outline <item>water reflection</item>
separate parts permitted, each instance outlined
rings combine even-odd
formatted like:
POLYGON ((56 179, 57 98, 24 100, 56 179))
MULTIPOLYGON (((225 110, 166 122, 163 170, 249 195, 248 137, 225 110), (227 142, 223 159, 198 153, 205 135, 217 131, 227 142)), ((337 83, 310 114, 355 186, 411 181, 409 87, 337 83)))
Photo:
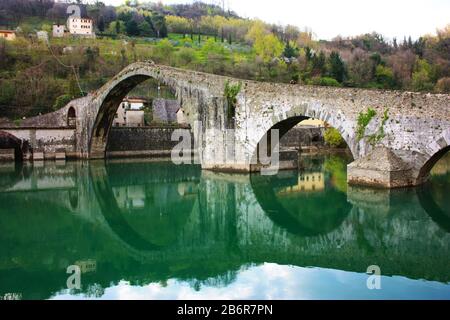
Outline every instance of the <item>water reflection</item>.
POLYGON ((450 172, 438 169, 427 188, 389 191, 367 189, 347 188, 345 171, 347 159, 334 156, 305 158, 301 172, 282 172, 274 177, 223 174, 201 171, 199 167, 132 161, 103 164, 75 162, 62 165, 50 164, 40 167, 0 167, 0 295, 19 291, 27 299, 90 297, 119 298, 450 298, 450 258, 449 207, 445 199, 450 183, 450 172), (73 263, 83 267, 82 290, 66 290, 66 268, 73 263), (382 290, 367 290, 365 269, 374 263, 381 267, 384 285, 382 290))
POLYGON ((252 175, 251 182, 253 191, 260 205, 273 222, 293 234, 307 236, 326 234, 340 226, 351 210, 351 205, 346 201, 347 197, 345 192, 336 187, 336 167, 345 169, 346 159, 337 157, 331 157, 326 159, 317 157, 309 157, 302 162, 307 162, 306 169, 299 171, 283 172, 276 176, 270 176, 252 175))

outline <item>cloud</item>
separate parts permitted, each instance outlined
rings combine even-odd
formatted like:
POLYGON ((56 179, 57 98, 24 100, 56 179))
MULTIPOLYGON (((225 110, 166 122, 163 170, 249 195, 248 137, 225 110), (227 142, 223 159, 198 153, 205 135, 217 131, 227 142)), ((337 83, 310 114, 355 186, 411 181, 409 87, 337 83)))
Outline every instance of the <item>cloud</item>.
MULTIPOLYGON (((199 300, 218 299, 223 300, 252 299, 273 300, 294 299, 298 300, 315 299, 439 299, 450 297, 450 285, 436 282, 409 279, 402 277, 389 277, 383 276, 381 280, 382 290, 369 290, 365 284, 369 276, 364 273, 359 273, 319 268, 309 268, 290 266, 285 266, 272 263, 266 263, 262 265, 242 268, 233 282, 225 286, 209 285, 202 285, 197 292, 190 282, 171 279, 164 286, 158 283, 153 283, 141 286, 132 286, 126 281, 122 281, 115 285, 105 289, 104 294, 100 299, 151 300, 199 300)), ((55 295, 52 299, 83 299, 83 296, 73 296, 64 291, 55 295)))

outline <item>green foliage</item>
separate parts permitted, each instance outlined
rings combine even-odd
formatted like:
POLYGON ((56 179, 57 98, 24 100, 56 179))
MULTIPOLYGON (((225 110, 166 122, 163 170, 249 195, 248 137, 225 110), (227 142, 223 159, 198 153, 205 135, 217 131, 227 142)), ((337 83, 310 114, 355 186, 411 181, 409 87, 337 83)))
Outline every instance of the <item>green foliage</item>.
POLYGON ((232 84, 231 85, 229 81, 226 81, 224 91, 224 96, 227 102, 227 107, 228 107, 227 111, 227 115, 229 122, 235 116, 235 112, 237 101, 237 96, 241 90, 242 86, 242 83, 240 82, 237 84, 232 84))
POLYGON ((138 27, 140 31, 140 35, 143 36, 147 37, 151 37, 155 36, 155 33, 150 23, 146 21, 142 21, 138 26, 138 27))
POLYGON ((137 22, 134 20, 130 20, 126 22, 125 25, 127 35, 132 36, 137 36, 141 33, 140 32, 137 22))
POLYGON ((374 146, 380 142, 385 136, 385 134, 384 127, 389 118, 388 111, 389 113, 389 109, 385 109, 384 111, 382 120, 379 128, 378 129, 377 133, 373 134, 368 137, 368 142, 373 146, 374 146))
POLYGON ((273 34, 269 34, 261 37, 256 38, 254 45, 254 49, 256 54, 261 58, 264 63, 269 63, 275 58, 279 57, 283 53, 284 47, 283 43, 273 34))
POLYGON ((326 57, 324 52, 323 51, 319 51, 321 52, 317 55, 313 55, 312 60, 312 71, 314 75, 324 75, 326 72, 326 57))
POLYGON ((111 34, 124 34, 126 31, 125 23, 123 21, 117 20, 112 22, 111 22, 108 27, 107 32, 111 34))
POLYGON ((330 55, 328 60, 329 66, 329 72, 330 76, 336 80, 341 83, 343 82, 346 76, 346 68, 344 62, 341 57, 339 53, 335 51, 332 51, 330 55))
POLYGON ((324 137, 325 143, 333 147, 337 148, 343 146, 345 142, 338 130, 334 128, 328 128, 325 130, 324 137))
POLYGON ((340 87, 341 85, 336 79, 328 77, 315 77, 308 81, 307 80, 307 84, 313 85, 324 86, 336 87, 340 87))
POLYGON ((287 41, 286 45, 284 49, 283 56, 287 58, 295 58, 299 56, 299 51, 297 47, 290 42, 292 41, 287 41))
POLYGON ((416 64, 415 70, 412 76, 412 89, 418 91, 432 91, 434 86, 433 82, 431 81, 432 77, 432 69, 429 63, 423 59, 419 59, 416 64))
POLYGON ((378 65, 376 68, 375 75, 377 83, 378 84, 379 84, 378 88, 383 88, 385 89, 394 87, 395 83, 394 76, 392 69, 389 68, 382 65, 378 65))
POLYGON ((14 84, 12 80, 0 80, 0 105, 8 105, 14 99, 15 93, 15 88, 14 84))
POLYGON ((175 50, 175 49, 171 41, 167 39, 162 39, 164 40, 159 41, 157 45, 154 48, 152 57, 156 62, 170 64, 172 60, 173 54, 175 50))
POLYGON ((366 113, 362 112, 361 111, 358 115, 356 132, 358 141, 364 138, 366 129, 371 120, 376 116, 376 111, 369 107, 366 113))
POLYGON ((55 111, 60 109, 65 106, 71 101, 73 97, 67 94, 65 94, 56 98, 55 102, 53 106, 53 110, 55 111))

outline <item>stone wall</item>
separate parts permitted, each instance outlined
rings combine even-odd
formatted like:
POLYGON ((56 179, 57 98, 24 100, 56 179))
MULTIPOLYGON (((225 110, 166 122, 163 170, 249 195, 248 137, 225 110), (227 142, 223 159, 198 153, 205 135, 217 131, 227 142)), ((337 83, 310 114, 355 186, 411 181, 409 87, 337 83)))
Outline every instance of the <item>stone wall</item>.
MULTIPOLYGON (((107 153, 110 157, 133 156, 169 156, 171 151, 178 143, 178 141, 171 141, 172 132, 177 128, 161 126, 159 127, 112 127, 107 148, 107 153)), ((295 127, 283 136, 280 141, 280 149, 287 149, 316 146, 321 147, 325 146, 323 135, 325 129, 316 127, 295 127)), ((195 144, 192 139, 192 146, 195 144)))
POLYGON ((76 136, 75 129, 71 128, 27 128, 21 127, 23 128, 2 128, 1 130, 8 133, 26 143, 30 146, 28 151, 32 154, 23 154, 23 158, 27 159, 38 152, 49 158, 53 158, 56 153, 64 153, 67 157, 78 158, 79 156, 76 151, 76 136))
POLYGON ((303 126, 301 127, 295 127, 290 130, 280 139, 280 143, 281 147, 288 148, 310 147, 313 146, 321 147, 325 146, 324 136, 325 128, 316 127, 308 126, 303 126))
MULTIPOLYGON (((179 128, 173 127, 115 127, 111 129, 108 141, 107 150, 107 156, 112 157, 145 156, 170 156, 171 151, 180 141, 171 141, 172 133, 179 128)), ((192 146, 194 145, 192 137, 192 146)))

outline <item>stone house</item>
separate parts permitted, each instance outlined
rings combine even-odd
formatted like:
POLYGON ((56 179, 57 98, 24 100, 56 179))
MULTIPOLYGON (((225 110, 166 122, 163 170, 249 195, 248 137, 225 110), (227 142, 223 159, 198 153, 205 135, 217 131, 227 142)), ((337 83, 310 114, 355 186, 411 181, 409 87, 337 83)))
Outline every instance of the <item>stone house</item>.
POLYGON ((180 106, 177 100, 171 100, 158 98, 153 100, 152 110, 153 112, 153 121, 165 123, 178 123, 178 119, 179 115, 178 114, 180 110, 180 106))
POLYGON ((0 30, 0 38, 10 41, 11 41, 16 39, 16 35, 15 31, 11 30, 0 30))
POLYGON ((68 25, 69 33, 72 35, 90 37, 94 37, 95 35, 93 32, 93 19, 83 18, 70 17, 68 20, 68 25))
POLYGON ((52 36, 56 38, 60 38, 64 37, 66 29, 65 25, 54 24, 53 27, 52 32, 52 36))
POLYGON ((118 127, 122 126, 123 127, 141 127, 145 125, 144 118, 144 112, 143 108, 146 102, 146 100, 138 98, 130 98, 126 97, 121 103, 116 113, 115 118, 113 121, 113 126, 118 127))

